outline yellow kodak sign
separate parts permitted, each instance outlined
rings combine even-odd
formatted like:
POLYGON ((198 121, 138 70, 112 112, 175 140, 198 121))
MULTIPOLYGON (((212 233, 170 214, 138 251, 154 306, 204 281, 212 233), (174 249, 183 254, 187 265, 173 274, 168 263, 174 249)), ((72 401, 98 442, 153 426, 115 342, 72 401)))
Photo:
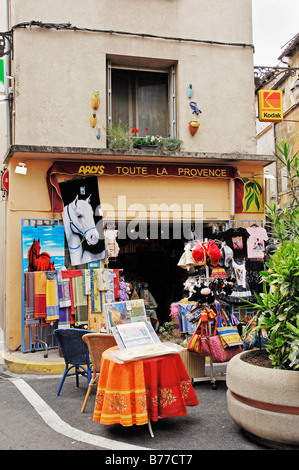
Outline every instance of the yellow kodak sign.
POLYGON ((258 93, 259 115, 259 120, 262 122, 274 122, 283 120, 283 112, 282 95, 282 91, 278 90, 260 90, 258 93))

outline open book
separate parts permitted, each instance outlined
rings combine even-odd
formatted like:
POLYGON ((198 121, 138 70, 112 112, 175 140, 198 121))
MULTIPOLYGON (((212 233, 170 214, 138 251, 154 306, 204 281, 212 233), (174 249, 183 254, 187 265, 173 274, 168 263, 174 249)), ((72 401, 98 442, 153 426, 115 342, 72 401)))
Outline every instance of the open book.
POLYGON ((183 348, 172 343, 162 343, 155 332, 150 322, 141 322, 117 325, 117 326, 111 329, 113 333, 120 350, 111 352, 113 357, 110 358, 116 361, 114 362, 123 362, 142 359, 144 358, 176 353, 180 352, 183 348))

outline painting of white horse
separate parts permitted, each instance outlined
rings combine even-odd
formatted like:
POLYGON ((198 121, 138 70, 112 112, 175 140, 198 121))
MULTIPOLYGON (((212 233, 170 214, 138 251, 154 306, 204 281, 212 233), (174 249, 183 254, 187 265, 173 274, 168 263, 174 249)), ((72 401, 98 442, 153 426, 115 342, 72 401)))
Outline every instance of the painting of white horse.
POLYGON ((65 206, 62 214, 65 230, 66 239, 67 241, 70 254, 71 264, 75 266, 99 260, 104 259, 105 255, 105 244, 98 231, 95 225, 94 214, 90 201, 91 196, 88 196, 87 199, 79 199, 78 194, 74 200, 65 206))

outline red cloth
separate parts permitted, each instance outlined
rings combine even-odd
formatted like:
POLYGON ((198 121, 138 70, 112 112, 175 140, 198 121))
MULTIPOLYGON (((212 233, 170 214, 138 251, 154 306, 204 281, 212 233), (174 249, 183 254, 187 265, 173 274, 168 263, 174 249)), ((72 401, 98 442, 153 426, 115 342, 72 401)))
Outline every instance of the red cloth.
POLYGON ((114 283, 114 295, 115 299, 118 299, 119 297, 119 270, 117 269, 113 269, 114 283))
POLYGON ((181 357, 179 354, 156 357, 143 360, 148 416, 150 420, 157 421, 159 417, 163 418, 187 415, 187 411, 186 406, 194 406, 198 405, 198 399, 181 357))

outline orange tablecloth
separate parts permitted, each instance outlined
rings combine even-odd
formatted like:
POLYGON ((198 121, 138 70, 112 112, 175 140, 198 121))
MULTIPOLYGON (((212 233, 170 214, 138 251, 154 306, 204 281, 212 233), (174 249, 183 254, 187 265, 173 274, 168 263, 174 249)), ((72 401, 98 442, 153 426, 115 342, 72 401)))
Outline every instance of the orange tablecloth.
MULTIPOLYGON (((186 406, 198 406, 198 400, 182 360, 179 354, 173 354, 120 364, 115 363, 107 357, 108 350, 103 354, 101 370, 97 391, 93 419, 104 424, 114 424, 118 423, 124 426, 130 426, 134 424, 141 425, 148 423, 148 419, 155 421, 160 417, 173 417, 187 414, 186 406)), ((114 347, 109 349, 118 349, 114 347)))

